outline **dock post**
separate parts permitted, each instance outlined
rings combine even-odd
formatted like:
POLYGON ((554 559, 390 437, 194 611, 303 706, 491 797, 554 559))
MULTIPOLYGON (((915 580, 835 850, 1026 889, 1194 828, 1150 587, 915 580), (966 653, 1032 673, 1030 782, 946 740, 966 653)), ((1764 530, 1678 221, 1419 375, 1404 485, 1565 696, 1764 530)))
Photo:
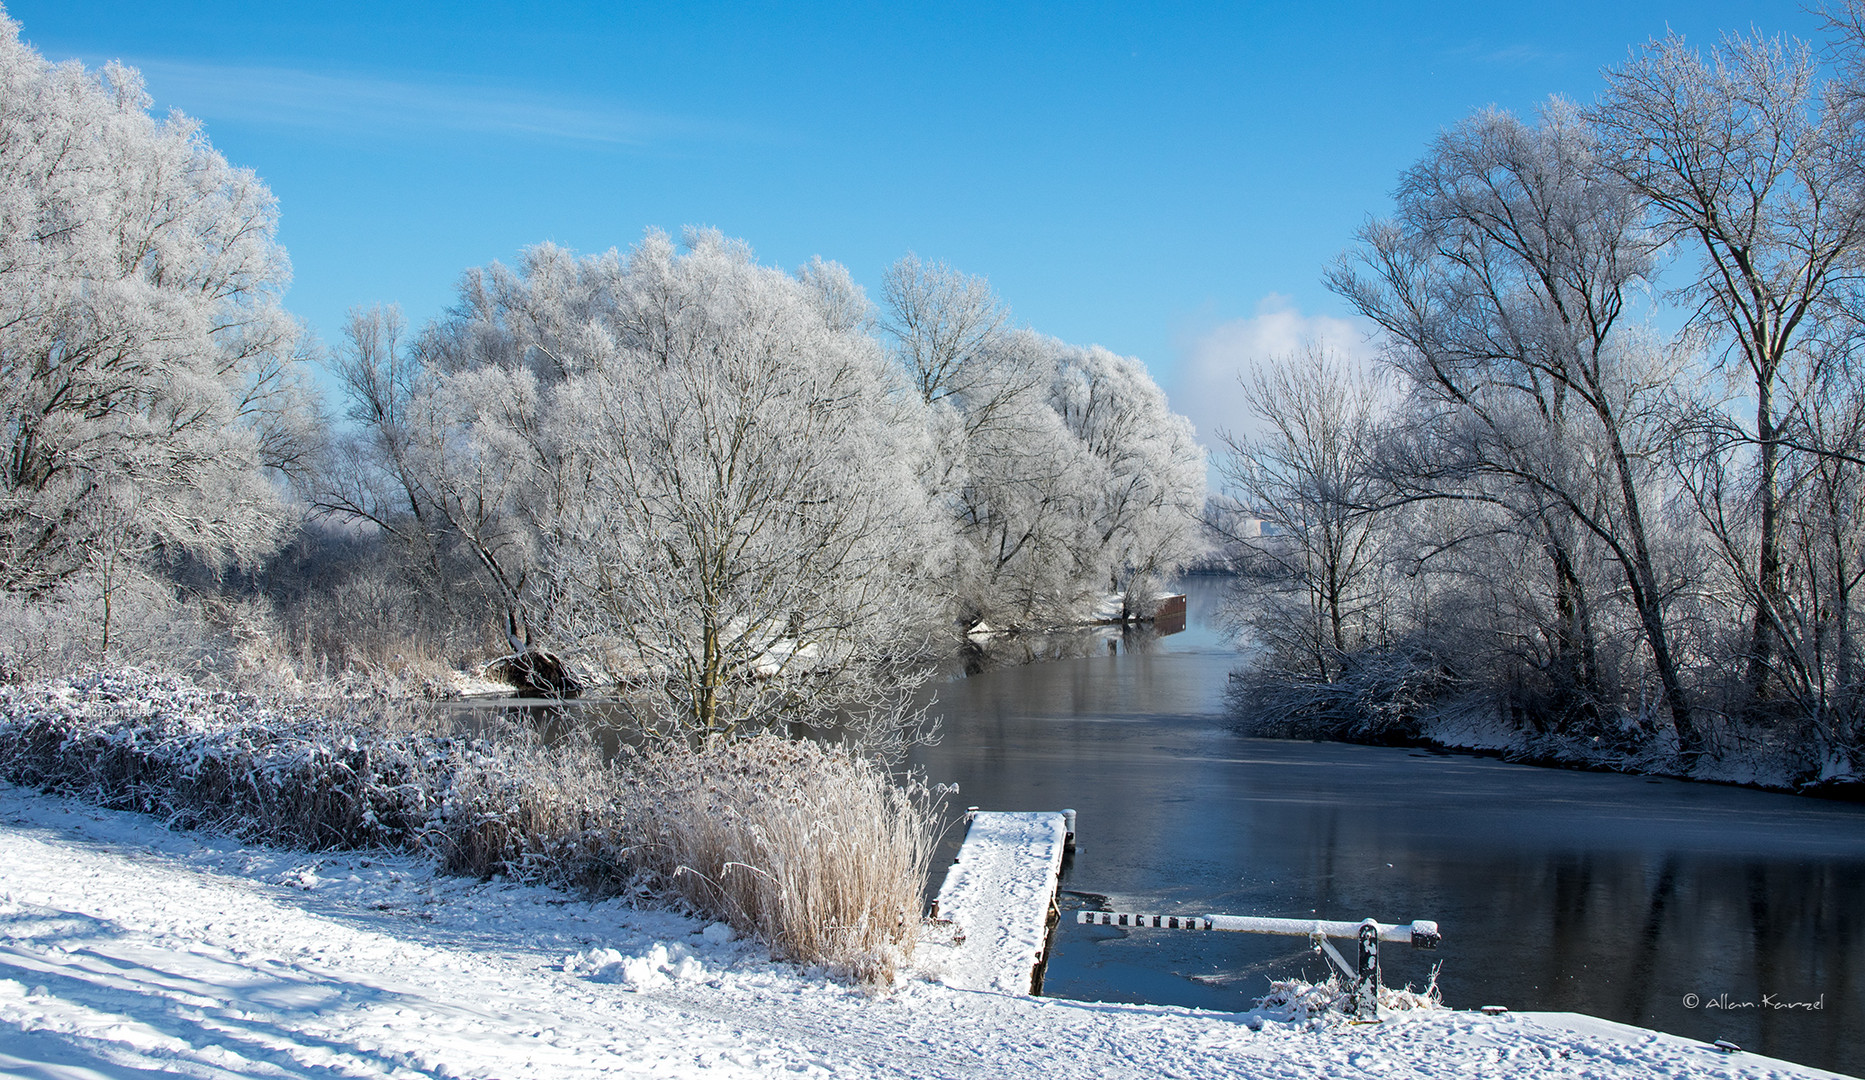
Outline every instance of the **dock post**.
POLYGON ((1073 809, 1063 809, 1065 828, 1065 851, 1073 851, 1076 844, 1076 834, 1077 812, 1073 809))

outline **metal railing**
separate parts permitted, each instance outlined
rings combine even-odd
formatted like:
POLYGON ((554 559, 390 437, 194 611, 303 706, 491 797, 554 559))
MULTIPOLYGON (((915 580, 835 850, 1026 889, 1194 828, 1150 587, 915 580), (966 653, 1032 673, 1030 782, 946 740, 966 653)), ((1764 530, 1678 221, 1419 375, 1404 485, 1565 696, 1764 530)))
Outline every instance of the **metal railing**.
POLYGON ((1245 932, 1308 937, 1314 950, 1324 955, 1339 970, 1349 989, 1348 1013, 1361 1021, 1377 1021, 1380 984, 1379 942, 1410 943, 1414 948, 1435 949, 1442 939, 1437 923, 1423 919, 1401 924, 1382 924, 1371 918, 1358 922, 1223 915, 1169 916, 1116 912, 1078 911, 1077 924, 1156 929, 1245 932), (1327 939, 1332 937, 1358 939, 1357 964, 1351 966, 1327 939))

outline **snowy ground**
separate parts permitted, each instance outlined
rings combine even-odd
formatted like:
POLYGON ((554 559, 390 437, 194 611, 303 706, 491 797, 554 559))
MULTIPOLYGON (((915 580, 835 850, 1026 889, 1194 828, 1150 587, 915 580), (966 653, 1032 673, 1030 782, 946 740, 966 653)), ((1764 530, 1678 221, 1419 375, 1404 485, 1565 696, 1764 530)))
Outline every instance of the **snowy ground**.
POLYGON ((247 847, 226 839, 168 832, 153 821, 0 785, 0 1073, 25 1077, 338 1077, 820 1076, 825 1077, 1358 1077, 1363 1076, 1802 1077, 1831 1075, 1569 1014, 1405 1013, 1380 1026, 1280 1022, 1272 1016, 1058 1001, 965 991, 917 980, 879 1000, 763 959, 761 949, 689 920, 532 888, 437 877, 422 861, 377 853, 328 856, 247 847))

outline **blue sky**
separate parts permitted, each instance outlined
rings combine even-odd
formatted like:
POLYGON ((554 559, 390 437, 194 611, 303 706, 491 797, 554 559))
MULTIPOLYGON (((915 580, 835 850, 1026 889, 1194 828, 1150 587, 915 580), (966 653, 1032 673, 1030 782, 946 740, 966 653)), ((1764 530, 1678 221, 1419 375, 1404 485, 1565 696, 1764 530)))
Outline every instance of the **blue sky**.
POLYGON ((253 168, 276 192, 296 277, 287 304, 329 341, 350 305, 394 301, 417 325, 445 309, 460 272, 547 239, 586 252, 632 245, 648 226, 712 225, 750 242, 765 262, 792 268, 817 254, 843 262, 872 293, 885 265, 909 250, 988 277, 1020 322, 1075 343, 1097 343, 1142 358, 1203 430, 1225 418, 1227 374, 1252 353, 1284 348, 1300 335, 1354 337, 1319 275, 1437 131, 1485 104, 1526 112, 1552 93, 1590 100, 1603 68, 1667 26, 1707 45, 1726 29, 1817 35, 1819 19, 1794 4, 1591 2, 1534 5, 1473 3, 943 5, 322 3, 317 5, 16 0, 6 10, 48 59, 121 60, 143 70, 155 101, 204 119, 212 141, 233 163, 253 168))

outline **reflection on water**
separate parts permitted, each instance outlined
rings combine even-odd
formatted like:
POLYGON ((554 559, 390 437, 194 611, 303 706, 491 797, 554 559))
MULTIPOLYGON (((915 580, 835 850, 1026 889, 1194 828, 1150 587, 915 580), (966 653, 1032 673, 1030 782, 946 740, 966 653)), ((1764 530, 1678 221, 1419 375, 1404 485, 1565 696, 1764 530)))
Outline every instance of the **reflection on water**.
MULTIPOLYGON (((1382 950, 1389 982, 1422 985, 1441 959, 1440 985, 1451 1006, 1578 1011, 1703 1039, 1725 1038, 1758 1052, 1852 1073, 1865 1071, 1865 959, 1857 920, 1865 914, 1865 807, 1731 788, 1512 765, 1491 759, 1413 750, 1238 738, 1222 723, 1222 688, 1237 656, 1210 623, 1216 589, 1193 585, 1189 630, 1133 649, 1099 647, 1049 663, 992 669, 935 685, 945 740, 915 756, 932 781, 961 783, 958 803, 1005 810, 1078 809, 1079 848, 1062 881, 1074 906, 1102 901, 1123 911, 1439 920, 1446 934, 1440 951, 1382 950), (1820 1009, 1767 1009, 1765 1003, 1821 1005, 1820 1009)), ((1300 939, 1077 926, 1065 915, 1046 974, 1045 993, 1062 997, 1246 1009, 1273 978, 1326 973, 1300 939)))
POLYGON ((963 648, 959 656, 964 675, 973 676, 989 671, 1056 660, 1149 651, 1161 638, 1181 633, 1187 628, 1183 614, 1177 617, 1145 622, 1103 625, 1010 635, 974 636, 963 648))

